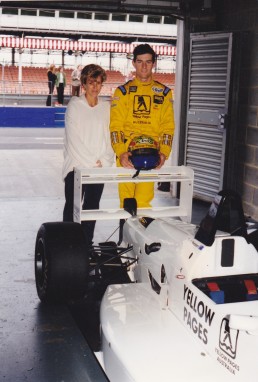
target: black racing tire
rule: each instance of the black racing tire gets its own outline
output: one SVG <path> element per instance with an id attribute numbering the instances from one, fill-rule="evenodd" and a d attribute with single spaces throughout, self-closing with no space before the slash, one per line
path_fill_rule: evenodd
<path id="1" fill-rule="evenodd" d="M 35 276 L 37 292 L 40 300 L 46 303 L 62 303 L 81 298 L 84 296 L 87 289 L 87 283 L 89 272 L 89 247 L 86 239 L 84 235 L 80 224 L 71 222 L 55 222 L 51 223 L 45 223 L 41 225 L 37 235 L 35 249 Z"/>

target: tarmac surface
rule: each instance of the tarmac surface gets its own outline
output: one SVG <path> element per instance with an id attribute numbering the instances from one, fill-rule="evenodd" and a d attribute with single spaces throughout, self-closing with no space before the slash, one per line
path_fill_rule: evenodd
<path id="1" fill-rule="evenodd" d="M 0 272 L 0 381 L 13 382 L 19 381 L 56 382 L 106 381 L 107 380 L 94 355 L 84 337 L 82 328 L 78 325 L 67 306 L 45 306 L 40 303 L 36 292 L 34 272 L 34 249 L 37 232 L 42 222 L 61 221 L 64 201 L 63 183 L 61 177 L 61 171 L 63 160 L 63 129 L 15 129 L 0 128 Z M 95 233 L 95 242 L 107 241 L 113 232 L 112 241 L 118 241 L 118 222 L 97 222 Z M 116 190 L 106 187 L 102 200 L 109 205 L 119 202 Z M 198 223 L 207 210 L 207 204 L 194 204 L 194 219 Z M 159 202 L 165 202 L 171 197 L 169 193 L 156 192 Z"/>
<path id="2" fill-rule="evenodd" d="M 47 382 L 106 381 L 104 374 L 98 365 L 92 352 L 74 321 L 67 307 L 63 306 L 45 306 L 39 302 L 35 287 L 34 268 L 34 248 L 37 231 L 43 222 L 56 221 L 61 221 L 64 202 L 63 189 L 63 183 L 61 179 L 62 158 L 62 141 L 63 129 L 0 129 L 0 238 L 0 291 L 0 381 L 13 382 L 19 381 Z"/>

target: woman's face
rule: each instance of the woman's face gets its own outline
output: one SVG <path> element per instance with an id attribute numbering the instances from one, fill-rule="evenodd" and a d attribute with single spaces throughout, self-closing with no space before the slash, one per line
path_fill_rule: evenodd
<path id="1" fill-rule="evenodd" d="M 89 77 L 83 87 L 84 87 L 86 94 L 91 97 L 97 97 L 99 94 L 101 90 L 102 86 L 102 81 L 101 76 L 99 76 L 95 78 L 91 77 Z"/>

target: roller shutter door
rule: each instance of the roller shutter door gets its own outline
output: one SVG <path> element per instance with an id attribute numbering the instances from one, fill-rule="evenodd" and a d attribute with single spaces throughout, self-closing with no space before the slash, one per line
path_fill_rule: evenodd
<path id="1" fill-rule="evenodd" d="M 223 185 L 224 164 L 226 137 L 226 132 L 224 122 L 227 116 L 228 107 L 232 46 L 232 34 L 191 34 L 190 64 L 187 117 L 185 163 L 194 169 L 195 174 L 194 189 L 194 196 L 200 199 L 211 201 L 218 191 L 220 191 Z"/>

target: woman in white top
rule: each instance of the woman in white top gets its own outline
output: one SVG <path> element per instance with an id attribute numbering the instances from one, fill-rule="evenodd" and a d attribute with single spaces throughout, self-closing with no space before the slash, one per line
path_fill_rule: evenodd
<path id="1" fill-rule="evenodd" d="M 110 108 L 109 102 L 102 101 L 98 96 L 101 90 L 103 82 L 106 80 L 106 72 L 98 65 L 91 64 L 84 67 L 81 73 L 81 83 L 85 93 L 78 97 L 72 97 L 68 104 L 65 119 L 64 155 L 63 174 L 63 179 L 65 183 L 65 203 L 63 217 L 63 221 L 73 221 L 74 177 L 74 167 L 81 167 L 86 168 L 110 166 L 114 163 L 114 152 L 111 146 L 109 130 Z M 91 185 L 83 185 L 83 193 L 82 197 L 83 209 L 98 209 L 100 200 L 104 186 L 103 184 L 93 184 Z M 95 225 L 96 221 L 86 221 L 81 224 L 90 245 L 93 243 L 93 238 Z"/>
<path id="2" fill-rule="evenodd" d="M 58 103 L 59 106 L 63 105 L 64 99 L 64 90 L 66 86 L 66 77 L 62 66 L 60 66 L 57 70 L 56 76 L 56 80 L 55 84 L 57 89 Z"/>

